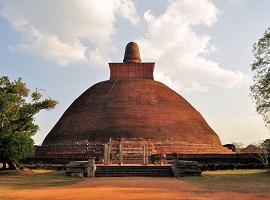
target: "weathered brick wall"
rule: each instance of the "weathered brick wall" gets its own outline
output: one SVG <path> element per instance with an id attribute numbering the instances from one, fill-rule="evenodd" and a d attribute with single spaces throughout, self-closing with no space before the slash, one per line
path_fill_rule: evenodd
<path id="1" fill-rule="evenodd" d="M 163 84 L 159 82 L 147 79 L 136 79 L 132 80 L 119 80 L 100 82 L 89 89 L 73 102 L 45 139 L 42 145 L 49 145 L 67 143 L 83 140 L 87 140 L 93 142 L 106 142 L 111 138 L 149 138 L 162 141 L 171 140 L 175 140 L 192 143 L 202 144 L 221 145 L 220 141 L 217 135 L 208 125 L 200 114 L 182 97 Z"/>
<path id="2" fill-rule="evenodd" d="M 154 79 L 153 74 L 154 67 L 155 63 L 109 63 L 110 71 L 110 80 L 115 80 L 136 79 Z"/>

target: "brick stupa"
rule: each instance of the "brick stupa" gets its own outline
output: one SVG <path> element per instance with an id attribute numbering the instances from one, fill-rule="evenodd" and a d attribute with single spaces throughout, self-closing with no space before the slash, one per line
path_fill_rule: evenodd
<path id="1" fill-rule="evenodd" d="M 147 63 L 141 62 L 138 45 L 132 41 L 126 48 L 123 63 L 109 63 L 110 71 L 110 79 L 96 84 L 88 89 L 72 103 L 44 140 L 42 145 L 37 152 L 37 157 L 44 158 L 48 158 L 87 159 L 90 155 L 102 160 L 103 152 L 103 144 L 110 144 L 112 157 L 116 159 L 119 153 L 117 149 L 121 145 L 127 163 L 136 161 L 136 156 L 140 156 L 140 149 L 147 145 L 149 155 L 162 154 L 226 154 L 232 152 L 228 149 L 223 147 L 218 136 L 194 107 L 180 95 L 162 83 L 154 80 L 153 74 L 155 63 Z"/>

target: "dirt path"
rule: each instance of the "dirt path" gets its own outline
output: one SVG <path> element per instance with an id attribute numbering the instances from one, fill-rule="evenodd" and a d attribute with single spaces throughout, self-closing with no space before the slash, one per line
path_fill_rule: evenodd
<path id="1" fill-rule="evenodd" d="M 30 190 L 28 189 L 13 191 L 7 194 L 7 198 L 13 199 L 26 200 L 79 200 L 93 199 L 94 200 L 146 200 L 150 199 L 161 200 L 175 199 L 188 200 L 255 200 L 269 200 L 270 196 L 246 193 L 226 192 L 212 192 L 201 186 L 200 187 L 186 182 L 180 179 L 170 178 L 154 178 L 130 177 L 128 178 L 100 178 L 86 179 L 76 184 L 63 187 L 53 187 Z"/>

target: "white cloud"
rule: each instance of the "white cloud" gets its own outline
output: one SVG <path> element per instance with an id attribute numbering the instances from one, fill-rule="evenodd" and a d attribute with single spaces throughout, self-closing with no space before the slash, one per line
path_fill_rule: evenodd
<path id="1" fill-rule="evenodd" d="M 255 115 L 239 116 L 232 116 L 230 119 L 226 119 L 226 121 L 220 122 L 220 126 L 221 127 L 217 128 L 219 134 L 224 142 L 225 143 L 237 142 L 241 142 L 245 144 L 246 145 L 256 142 L 256 143 L 266 139 L 267 138 L 269 138 L 269 129 L 267 129 L 261 116 L 254 114 Z"/>
<path id="2" fill-rule="evenodd" d="M 215 62 L 207 58 L 207 55 L 216 49 L 210 44 L 210 37 L 206 35 L 200 35 L 193 31 L 192 29 L 194 25 L 204 25 L 211 26 L 217 19 L 219 12 L 215 6 L 210 1 L 204 0 L 175 0 L 170 3 L 164 13 L 159 16 L 154 16 L 150 10 L 149 10 L 143 15 L 147 25 L 147 32 L 145 36 L 138 41 L 141 47 L 143 60 L 152 61 L 156 61 L 157 65 L 157 69 L 156 78 L 166 83 L 170 86 L 179 89 L 184 89 L 190 91 L 197 90 L 202 91 L 206 91 L 214 87 L 230 88 L 238 86 L 247 78 L 241 71 L 233 71 L 222 68 Z"/>
<path id="3" fill-rule="evenodd" d="M 104 64 L 109 60 L 108 56 L 115 51 L 114 41 L 116 32 L 115 26 L 118 16 L 124 17 L 134 26 L 138 25 L 139 19 L 136 9 L 136 3 L 132 0 L 56 0 L 37 1 L 35 0 L 4 0 L 0 0 L 2 4 L 0 15 L 8 20 L 16 30 L 24 33 L 24 39 L 23 43 L 13 46 L 14 51 L 24 51 L 43 58 L 54 60 L 63 66 L 77 61 L 90 60 L 97 64 Z M 138 41 L 142 51 L 141 55 L 144 61 L 156 61 L 157 67 L 156 79 L 163 81 L 171 87 L 183 90 L 191 91 L 195 90 L 200 91 L 207 91 L 211 88 L 230 88 L 239 86 L 247 78 L 242 72 L 229 70 L 219 66 L 219 64 L 207 58 L 207 55 L 214 51 L 215 47 L 210 44 L 210 37 L 206 35 L 200 35 L 192 30 L 195 25 L 203 25 L 210 26 L 216 22 L 219 12 L 212 2 L 205 0 L 175 0 L 170 2 L 162 15 L 158 16 L 154 16 L 150 10 L 144 13 L 144 19 L 148 29 Z"/>
<path id="4" fill-rule="evenodd" d="M 48 0 L 44 1 L 28 0 L 20 1 L 22 0 L 1 0 L 2 6 L 0 13 L 0 17 L 6 18 L 16 30 L 21 31 L 25 34 L 24 42 L 12 48 L 17 50 L 26 51 L 44 58 L 55 60 L 60 64 L 64 65 L 89 58 L 107 61 L 106 56 L 114 50 L 112 43 L 116 31 L 114 27 L 117 16 L 121 16 L 127 19 L 134 25 L 138 23 L 139 19 L 136 13 L 136 8 L 133 1 L 129 0 L 56 0 Z M 88 46 L 83 43 L 83 39 L 92 44 Z"/>
<path id="5" fill-rule="evenodd" d="M 138 19 L 137 14 L 136 8 L 134 2 L 135 1 L 125 0 L 117 0 L 116 3 L 116 10 L 119 15 L 124 17 L 130 21 L 133 25 L 137 25 L 139 21 L 139 17 Z"/>
<path id="6" fill-rule="evenodd" d="M 36 40 L 34 43 L 25 43 L 17 45 L 15 51 L 25 51 L 44 58 L 52 58 L 56 60 L 61 65 L 66 65 L 72 62 L 80 60 L 85 60 L 85 54 L 86 48 L 79 40 L 75 40 L 73 44 L 69 43 L 65 43 L 59 40 L 57 37 L 49 35 L 40 35 Z"/>

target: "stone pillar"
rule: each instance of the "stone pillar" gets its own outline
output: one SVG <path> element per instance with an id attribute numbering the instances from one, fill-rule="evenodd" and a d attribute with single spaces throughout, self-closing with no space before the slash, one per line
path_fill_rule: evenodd
<path id="1" fill-rule="evenodd" d="M 94 177 L 95 175 L 96 169 L 96 165 L 94 159 L 90 159 L 88 160 L 87 171 L 87 177 Z"/>
<path id="2" fill-rule="evenodd" d="M 111 145 L 112 144 L 108 143 L 108 147 L 107 154 L 108 155 L 107 158 L 108 159 L 107 162 L 109 166 L 111 163 Z"/>
<path id="3" fill-rule="evenodd" d="M 110 146 L 107 142 L 105 145 L 104 143 L 104 165 L 109 165 L 110 163 Z"/>
<path id="4" fill-rule="evenodd" d="M 104 144 L 103 154 L 104 152 L 103 160 L 103 164 L 106 165 L 107 165 L 107 156 L 108 144 L 106 144 L 108 143 Z"/>
<path id="5" fill-rule="evenodd" d="M 122 145 L 120 140 L 119 145 L 119 165 L 123 164 L 123 150 Z"/>
<path id="6" fill-rule="evenodd" d="M 145 144 L 143 146 L 143 164 L 146 165 L 148 164 L 148 146 L 149 145 Z"/>

